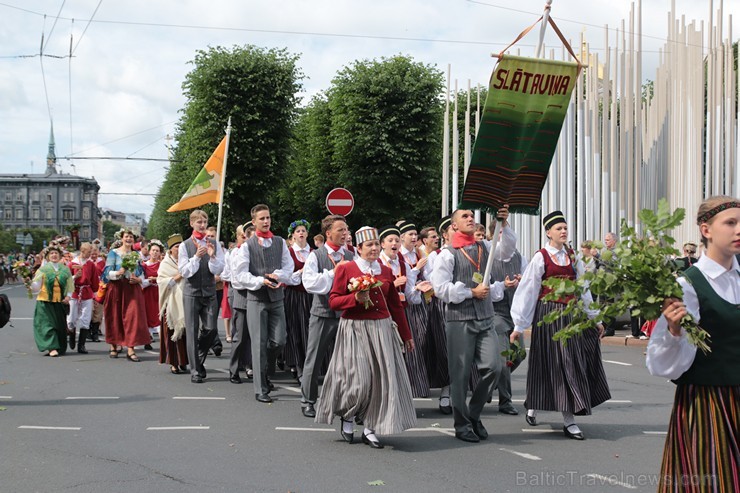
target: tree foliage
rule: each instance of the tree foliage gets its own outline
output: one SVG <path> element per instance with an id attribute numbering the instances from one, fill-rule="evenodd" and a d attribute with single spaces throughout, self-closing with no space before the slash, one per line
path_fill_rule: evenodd
<path id="1" fill-rule="evenodd" d="M 187 100 L 176 133 L 177 145 L 174 152 L 174 160 L 156 198 L 148 236 L 164 238 L 174 233 L 189 234 L 189 211 L 169 213 L 165 209 L 177 202 L 223 137 L 228 117 L 233 118 L 226 177 L 221 238 L 232 239 L 235 226 L 248 220 L 250 207 L 261 201 L 270 205 L 277 224 L 288 219 L 278 203 L 278 188 L 285 178 L 302 74 L 296 64 L 298 56 L 283 49 L 268 49 L 250 46 L 228 48 L 216 47 L 198 51 L 192 63 L 195 67 L 186 77 L 182 87 Z M 204 206 L 214 225 L 217 217 L 217 205 Z"/>

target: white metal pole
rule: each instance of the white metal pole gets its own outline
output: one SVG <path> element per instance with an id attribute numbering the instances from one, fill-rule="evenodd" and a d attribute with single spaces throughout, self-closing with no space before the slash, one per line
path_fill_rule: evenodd
<path id="1" fill-rule="evenodd" d="M 216 242 L 220 242 L 220 236 L 222 217 L 223 201 L 225 190 L 225 182 L 227 167 L 228 156 L 231 127 L 231 118 L 229 115 L 226 131 L 226 141 L 225 145 L 220 189 L 219 205 L 217 223 Z"/>

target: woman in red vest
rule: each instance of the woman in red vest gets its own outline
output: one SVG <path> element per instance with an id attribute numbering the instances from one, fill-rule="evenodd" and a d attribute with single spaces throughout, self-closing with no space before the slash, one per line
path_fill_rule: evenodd
<path id="1" fill-rule="evenodd" d="M 293 284 L 288 286 L 285 292 L 285 306 L 287 339 L 284 351 L 285 361 L 295 379 L 302 377 L 302 370 L 306 355 L 306 347 L 308 339 L 308 327 L 313 296 L 304 289 L 301 279 L 302 271 L 311 249 L 307 242 L 308 231 L 310 227 L 310 223 L 304 219 L 300 219 L 291 223 L 288 228 L 288 235 L 292 240 L 289 251 L 294 263 L 294 272 L 291 280 Z"/>
<path id="2" fill-rule="evenodd" d="M 574 415 L 590 415 L 593 408 L 611 398 L 601 359 L 600 338 L 603 333 L 603 326 L 599 325 L 599 333 L 595 330 L 586 332 L 579 337 L 572 338 L 566 345 L 552 340 L 553 334 L 570 324 L 570 317 L 564 316 L 553 323 L 539 325 L 545 315 L 555 310 L 563 310 L 569 300 L 545 301 L 541 300 L 550 290 L 542 286 L 542 281 L 554 277 L 575 279 L 584 272 L 584 265 L 567 245 L 568 230 L 564 215 L 559 211 L 554 211 L 543 219 L 544 229 L 549 240 L 546 246 L 534 254 L 523 275 L 512 302 L 511 314 L 515 327 L 511 337 L 511 343 L 519 340 L 525 329 L 531 326 L 531 343 L 527 378 L 525 407 L 527 411 L 526 422 L 531 426 L 537 426 L 536 414 L 538 410 L 562 412 L 564 422 L 563 431 L 567 438 L 583 440 L 584 436 L 575 422 Z M 587 290 L 582 297 L 585 307 L 591 306 L 592 298 Z M 589 316 L 595 316 L 596 312 L 589 312 Z"/>
<path id="3" fill-rule="evenodd" d="M 165 249 L 164 245 L 159 239 L 152 239 L 148 244 L 149 259 L 142 263 L 143 275 L 142 285 L 144 296 L 147 324 L 152 340 L 155 334 L 159 335 L 160 323 L 159 296 L 159 289 L 157 283 L 158 272 Z M 152 350 L 151 343 L 145 346 L 145 349 Z"/>

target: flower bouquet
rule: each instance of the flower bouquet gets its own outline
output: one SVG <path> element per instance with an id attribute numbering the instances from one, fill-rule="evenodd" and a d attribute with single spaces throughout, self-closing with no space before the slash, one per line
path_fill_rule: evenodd
<path id="1" fill-rule="evenodd" d="M 26 286 L 28 299 L 33 299 L 33 294 L 31 288 L 31 267 L 29 263 L 21 260 L 15 262 L 12 266 L 13 270 L 18 278 L 23 280 L 24 285 Z"/>
<path id="2" fill-rule="evenodd" d="M 666 299 L 682 297 L 682 290 L 677 280 L 677 268 L 671 257 L 679 253 L 673 246 L 675 240 L 667 233 L 681 224 L 685 216 L 685 210 L 680 208 L 671 213 L 667 200 L 661 198 L 656 212 L 645 208 L 639 214 L 643 235 L 622 220 L 621 239 L 613 251 L 605 251 L 602 255 L 600 268 L 594 272 L 587 272 L 575 281 L 559 278 L 548 279 L 542 284 L 553 289 L 543 300 L 550 301 L 571 296 L 570 300 L 563 311 L 553 311 L 543 318 L 543 323 L 552 323 L 561 316 L 572 315 L 571 324 L 556 333 L 552 338 L 565 344 L 568 339 L 590 329 L 595 329 L 597 323 L 611 321 L 627 311 L 648 321 L 656 320 L 661 316 L 663 303 Z M 698 325 L 691 315 L 687 314 L 681 321 L 681 326 L 685 329 L 689 342 L 705 353 L 710 352 L 708 333 Z M 611 301 L 607 303 L 592 303 L 590 307 L 585 306 L 580 297 L 585 290 L 590 290 L 592 294 Z M 587 316 L 586 309 L 597 310 L 596 316 L 592 319 Z"/>
<path id="3" fill-rule="evenodd" d="M 122 267 L 126 272 L 125 276 L 128 278 L 134 273 L 137 266 L 140 260 L 140 256 L 138 252 L 132 251 L 122 257 Z"/>
<path id="4" fill-rule="evenodd" d="M 501 356 L 506 357 L 506 367 L 512 368 L 526 358 L 526 351 L 518 342 L 510 343 L 509 349 L 501 352 Z"/>
<path id="5" fill-rule="evenodd" d="M 348 287 L 349 293 L 368 291 L 373 288 L 382 286 L 382 281 L 377 280 L 372 274 L 366 274 L 360 277 L 351 278 Z M 363 303 L 366 310 L 367 309 L 375 304 L 369 299 Z"/>

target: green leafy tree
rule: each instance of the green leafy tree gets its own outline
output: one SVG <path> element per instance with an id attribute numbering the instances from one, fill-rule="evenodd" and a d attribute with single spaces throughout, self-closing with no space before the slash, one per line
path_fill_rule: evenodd
<path id="1" fill-rule="evenodd" d="M 105 220 L 103 223 L 103 230 L 104 242 L 109 243 L 113 241 L 115 233 L 120 230 L 121 227 L 117 224 L 111 221 Z"/>
<path id="2" fill-rule="evenodd" d="M 378 60 L 357 61 L 340 71 L 327 92 L 328 108 L 331 120 L 331 164 L 321 163 L 323 168 L 316 171 L 316 177 L 322 177 L 319 183 L 323 183 L 323 195 L 336 186 L 343 186 L 351 191 L 355 197 L 356 207 L 350 218 L 353 228 L 366 224 L 379 226 L 401 218 L 412 219 L 420 225 L 435 223 L 439 216 L 439 208 L 441 177 L 441 150 L 443 109 L 441 102 L 443 74 L 435 67 L 416 62 L 404 55 Z"/>
<path id="3" fill-rule="evenodd" d="M 254 204 L 262 202 L 270 205 L 277 230 L 291 216 L 282 207 L 280 189 L 286 178 L 292 133 L 302 74 L 296 64 L 298 56 L 283 49 L 267 49 L 249 45 L 234 48 L 215 47 L 198 51 L 192 63 L 195 67 L 186 77 L 182 87 L 187 100 L 176 133 L 177 145 L 174 151 L 174 159 L 156 198 L 149 229 L 149 237 L 165 238 L 174 233 L 189 234 L 189 211 L 167 213 L 166 209 L 179 200 L 223 137 L 228 117 L 233 118 L 226 175 L 222 228 L 222 239 L 232 240 L 235 226 L 249 220 L 249 211 Z M 218 205 L 210 204 L 203 207 L 209 214 L 211 225 L 216 223 Z"/>

